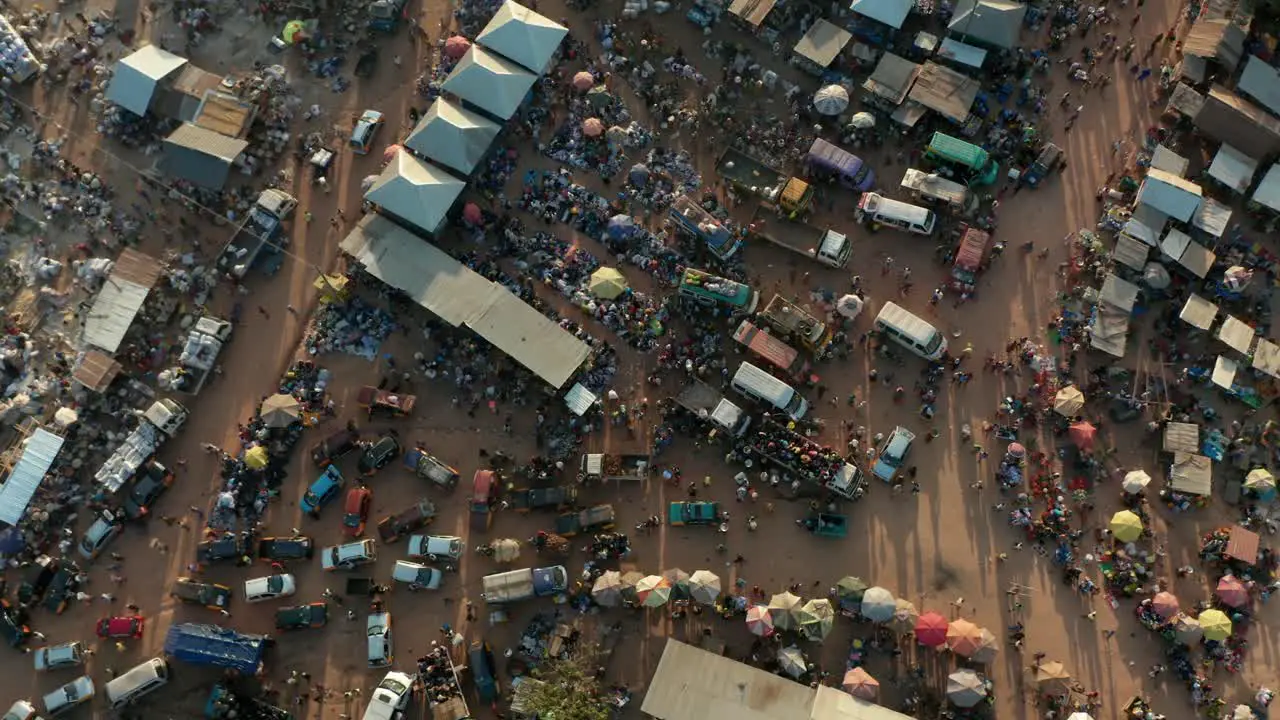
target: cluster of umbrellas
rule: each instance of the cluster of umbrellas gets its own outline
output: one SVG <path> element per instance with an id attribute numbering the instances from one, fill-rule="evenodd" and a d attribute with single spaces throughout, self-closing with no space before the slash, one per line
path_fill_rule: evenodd
<path id="1" fill-rule="evenodd" d="M 671 569 L 659 575 L 644 575 L 635 571 L 624 573 L 616 571 L 605 571 L 595 582 L 592 589 L 592 597 L 600 606 L 615 607 L 626 601 L 649 608 L 661 607 L 671 601 L 691 601 L 713 606 L 721 593 L 721 579 L 708 570 L 699 570 L 691 575 L 679 569 Z"/>
<path id="2" fill-rule="evenodd" d="M 999 650 L 999 641 L 993 633 L 965 619 L 950 621 L 936 612 L 919 613 L 912 602 L 894 596 L 884 587 L 869 587 L 859 578 L 849 576 L 841 579 L 837 584 L 837 595 L 843 605 L 856 605 L 864 618 L 877 623 L 890 623 L 904 632 L 913 632 L 918 643 L 931 647 L 945 646 L 958 655 L 984 664 L 993 661 Z"/>
<path id="3" fill-rule="evenodd" d="M 1223 641 L 1232 634 L 1233 626 L 1231 619 L 1222 610 L 1212 609 L 1201 612 L 1198 617 L 1193 617 L 1181 611 L 1178 598 L 1167 591 L 1156 594 L 1152 599 L 1151 607 L 1162 619 L 1171 620 L 1176 640 L 1185 645 L 1193 645 L 1199 642 L 1202 638 L 1213 641 Z M 1247 589 L 1235 576 L 1225 576 L 1218 584 L 1216 593 L 1220 601 L 1231 607 L 1241 607 L 1248 604 L 1249 600 Z"/>
<path id="4" fill-rule="evenodd" d="M 759 604 L 747 609 L 747 625 L 750 632 L 761 637 L 768 637 L 778 630 L 791 630 L 796 631 L 809 640 L 820 641 L 826 638 L 834 627 L 835 609 L 828 599 L 812 599 L 806 602 L 791 592 L 784 592 L 773 596 L 767 605 Z"/>

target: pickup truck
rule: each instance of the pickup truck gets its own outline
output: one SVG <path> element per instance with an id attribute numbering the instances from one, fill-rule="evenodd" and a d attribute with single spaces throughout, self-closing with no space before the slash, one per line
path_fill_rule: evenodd
<path id="1" fill-rule="evenodd" d="M 487 575 L 482 578 L 482 596 L 486 603 L 497 604 L 516 602 L 536 597 L 546 597 L 564 592 L 568 587 L 568 577 L 566 569 L 561 565 L 543 568 L 528 568 Z"/>
<path id="2" fill-rule="evenodd" d="M 751 417 L 740 407 L 727 399 L 715 388 L 699 380 L 695 380 L 677 394 L 676 401 L 678 405 L 696 416 L 729 433 L 730 437 L 740 437 L 750 427 Z"/>
<path id="3" fill-rule="evenodd" d="M 436 517 L 436 508 L 430 500 L 423 498 L 408 508 L 396 514 L 382 518 L 378 523 L 377 527 L 380 538 L 385 543 L 394 542 L 403 537 L 424 527 Z"/>
<path id="4" fill-rule="evenodd" d="M 233 326 L 230 322 L 215 317 L 205 316 L 198 319 L 188 335 L 179 358 L 179 365 L 170 371 L 169 385 L 176 391 L 191 395 L 199 394 L 208 379 L 214 372 L 218 357 L 231 335 Z"/>
<path id="5" fill-rule="evenodd" d="M 814 190 L 806 181 L 786 174 L 734 148 L 727 148 L 716 162 L 716 173 L 740 190 L 751 194 L 778 208 L 784 213 L 798 216 L 806 211 L 814 195 Z"/>
<path id="6" fill-rule="evenodd" d="M 721 519 L 718 503 L 702 501 L 680 501 L 670 503 L 668 513 L 668 525 L 673 526 L 696 525 L 713 525 L 719 523 Z"/>
<path id="7" fill-rule="evenodd" d="M 762 420 L 760 428 L 746 437 L 743 442 L 753 455 L 760 458 L 794 477 L 851 500 L 860 498 L 864 492 L 866 481 L 862 471 L 832 448 L 824 446 L 794 432 L 767 417 Z M 802 463 L 798 460 L 800 453 L 809 458 L 809 462 Z"/>
<path id="8" fill-rule="evenodd" d="M 253 548 L 252 544 L 253 538 L 251 532 L 247 531 L 225 533 L 216 539 L 206 540 L 197 545 L 197 561 L 202 564 L 227 561 L 237 561 L 249 555 Z"/>
<path id="9" fill-rule="evenodd" d="M 570 486 L 556 486 L 545 488 L 518 488 L 509 493 L 508 500 L 512 508 L 518 512 L 526 512 L 543 509 L 560 510 L 574 505 L 577 498 L 577 488 Z"/>
<path id="10" fill-rule="evenodd" d="M 420 478 L 428 480 L 440 487 L 447 489 L 453 489 L 457 484 L 460 474 L 456 469 L 428 453 L 424 448 L 416 447 L 405 453 L 403 461 L 405 465 Z"/>
<path id="11" fill-rule="evenodd" d="M 764 206 L 758 206 L 748 226 L 748 237 L 759 238 L 777 246 L 816 261 L 825 266 L 838 269 L 846 266 L 851 255 L 853 243 L 847 235 L 828 228 L 824 228 L 802 222 L 789 222 L 781 216 L 775 216 Z"/>
<path id="12" fill-rule="evenodd" d="M 245 634 L 213 625 L 186 623 L 171 625 L 164 641 L 164 653 L 177 660 L 191 664 L 216 667 L 236 671 L 245 676 L 252 677 L 261 669 L 268 639 L 265 635 Z"/>
<path id="13" fill-rule="evenodd" d="M 297 200 L 287 193 L 277 189 L 269 189 L 262 192 L 253 206 L 245 215 L 231 238 L 221 252 L 217 261 L 218 271 L 236 280 L 246 275 L 265 247 L 283 235 L 283 225 L 297 205 Z M 279 252 L 269 254 L 277 257 L 281 256 Z"/>
<path id="14" fill-rule="evenodd" d="M 580 533 L 588 533 L 610 529 L 614 526 L 616 518 L 614 507 L 610 504 L 602 504 L 590 507 L 579 512 L 566 513 L 557 517 L 555 521 L 555 533 L 563 537 L 572 537 Z"/>
<path id="15" fill-rule="evenodd" d="M 137 428 L 127 436 L 95 473 L 94 480 L 107 493 L 114 494 L 127 482 L 151 459 L 165 442 L 175 436 L 189 415 L 187 409 L 178 402 L 168 398 L 163 398 L 154 402 L 144 411 L 134 411 L 140 418 Z"/>
<path id="16" fill-rule="evenodd" d="M 580 465 L 581 480 L 644 480 L 648 475 L 650 456 L 639 454 L 594 454 L 583 454 Z"/>

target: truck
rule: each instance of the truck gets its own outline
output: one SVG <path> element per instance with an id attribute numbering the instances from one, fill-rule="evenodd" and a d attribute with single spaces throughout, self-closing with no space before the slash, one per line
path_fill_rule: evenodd
<path id="1" fill-rule="evenodd" d="M 587 453 L 583 455 L 580 462 L 579 481 L 602 480 L 644 480 L 648 474 L 650 456 L 646 454 Z"/>
<path id="2" fill-rule="evenodd" d="M 261 670 L 268 639 L 265 635 L 243 633 L 214 625 L 189 623 L 171 625 L 165 637 L 164 651 L 167 656 L 186 663 L 227 669 L 252 677 Z"/>
<path id="3" fill-rule="evenodd" d="M 577 488 L 572 486 L 553 486 L 541 488 L 516 488 L 508 493 L 508 499 L 512 508 L 518 512 L 528 512 L 534 510 L 560 510 L 574 505 L 577 498 Z"/>
<path id="4" fill-rule="evenodd" d="M 743 247 L 741 237 L 689 196 L 685 195 L 676 199 L 669 210 L 669 216 L 678 230 L 700 242 L 719 260 L 729 260 Z"/>
<path id="5" fill-rule="evenodd" d="M 500 604 L 521 601 L 535 597 L 545 597 L 565 592 L 568 587 L 568 577 L 566 569 L 562 566 L 552 566 L 544 568 L 526 568 L 488 575 L 482 578 L 482 597 L 488 604 Z"/>
<path id="6" fill-rule="evenodd" d="M 831 268 L 842 268 L 846 266 L 852 252 L 852 242 L 848 236 L 829 228 L 824 228 L 802 222 L 770 222 L 768 207 L 762 205 L 757 207 L 748 226 L 748 237 L 759 238 L 779 247 L 807 257 Z"/>
<path id="7" fill-rule="evenodd" d="M 792 344 L 806 348 L 817 357 L 822 357 L 827 351 L 834 335 L 827 324 L 781 295 L 775 295 L 758 317 L 784 340 Z"/>
<path id="8" fill-rule="evenodd" d="M 267 189 L 260 194 L 252 208 L 246 213 L 230 239 L 221 252 L 217 262 L 218 272 L 237 280 L 245 276 L 268 245 L 272 245 L 270 255 L 280 256 L 280 249 L 272 243 L 282 235 L 284 223 L 298 204 L 297 199 L 280 189 Z"/>
<path id="9" fill-rule="evenodd" d="M 744 439 L 744 444 L 750 455 L 757 457 L 788 474 L 791 479 L 798 479 L 849 500 L 857 500 L 865 493 L 866 477 L 862 470 L 837 452 L 791 430 L 765 416 L 757 430 Z"/>
<path id="10" fill-rule="evenodd" d="M 736 188 L 759 198 L 766 203 L 777 208 L 779 212 L 794 219 L 799 217 L 807 211 L 814 195 L 814 190 L 808 182 L 799 178 L 790 176 L 734 148 L 727 148 L 716 162 L 716 172 Z"/>
<path id="11" fill-rule="evenodd" d="M 699 380 L 695 380 L 681 391 L 675 399 L 679 406 L 735 437 L 741 437 L 751 425 L 751 417 L 743 409 L 726 398 L 718 390 Z"/>
<path id="12" fill-rule="evenodd" d="M 931 173 L 913 168 L 908 168 L 900 184 L 914 200 L 945 204 L 951 211 L 963 214 L 968 214 L 975 210 L 979 203 L 978 197 L 969 191 L 966 186 L 944 178 L 935 173 Z"/>
<path id="13" fill-rule="evenodd" d="M 403 461 L 406 467 L 412 471 L 420 478 L 428 480 L 436 485 L 446 489 L 453 489 L 457 484 L 460 476 L 459 471 L 430 454 L 427 450 L 421 447 L 415 447 L 404 455 Z"/>
<path id="14" fill-rule="evenodd" d="M 140 415 L 138 426 L 128 435 L 95 473 L 95 480 L 107 493 L 114 494 L 135 475 L 137 471 L 153 458 L 163 443 L 175 436 L 189 415 L 187 409 L 176 401 L 168 398 L 160 398 L 144 411 L 133 411 Z"/>
<path id="15" fill-rule="evenodd" d="M 209 377 L 213 374 L 217 359 L 226 343 L 230 338 L 233 326 L 226 320 L 210 316 L 204 316 L 197 320 L 188 335 L 179 359 L 179 365 L 174 370 L 170 386 L 176 391 L 195 396 L 200 392 Z"/>

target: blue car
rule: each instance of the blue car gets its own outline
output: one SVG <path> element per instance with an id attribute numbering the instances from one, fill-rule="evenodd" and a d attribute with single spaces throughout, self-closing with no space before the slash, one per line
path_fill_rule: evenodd
<path id="1" fill-rule="evenodd" d="M 887 483 L 892 483 L 901 468 L 916 436 L 904 427 L 898 426 L 889 436 L 882 447 L 872 471 L 876 477 Z"/>
<path id="2" fill-rule="evenodd" d="M 300 506 L 303 511 L 314 516 L 318 514 L 321 508 L 338 497 L 345 483 L 344 479 L 336 466 L 330 464 L 310 487 L 300 501 Z"/>

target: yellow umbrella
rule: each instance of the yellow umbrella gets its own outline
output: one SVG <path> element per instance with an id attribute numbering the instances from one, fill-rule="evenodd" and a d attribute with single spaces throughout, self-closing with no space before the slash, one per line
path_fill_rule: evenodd
<path id="1" fill-rule="evenodd" d="M 1061 415 L 1068 418 L 1073 417 L 1083 408 L 1085 401 L 1083 393 L 1076 386 L 1072 385 L 1064 388 L 1055 395 L 1054 410 Z"/>
<path id="2" fill-rule="evenodd" d="M 614 299 L 620 295 L 628 289 L 628 284 L 621 272 L 614 268 L 608 267 L 601 267 L 590 276 L 589 287 L 592 294 L 602 299 Z"/>
<path id="3" fill-rule="evenodd" d="M 1229 617 L 1221 611 L 1216 609 L 1210 609 L 1201 613 L 1198 618 L 1205 640 L 1220 641 L 1224 640 L 1232 634 L 1232 623 Z"/>
<path id="4" fill-rule="evenodd" d="M 1269 471 L 1264 468 L 1255 468 L 1248 473 L 1244 482 L 1244 487 L 1252 490 L 1259 491 L 1274 490 L 1276 487 L 1276 481 L 1273 475 Z"/>
<path id="5" fill-rule="evenodd" d="M 268 456 L 266 448 L 260 445 L 249 449 L 245 454 L 244 461 L 247 466 L 253 469 L 261 469 L 267 466 L 268 462 Z"/>
<path id="6" fill-rule="evenodd" d="M 1109 528 L 1116 538 L 1122 542 L 1132 542 L 1141 536 L 1143 529 L 1142 521 L 1136 514 L 1128 510 L 1116 512 L 1109 524 Z"/>
<path id="7" fill-rule="evenodd" d="M 292 20 L 285 25 L 281 35 L 282 40 L 287 44 L 291 45 L 295 43 L 295 39 L 304 29 L 304 23 L 300 20 Z"/>

